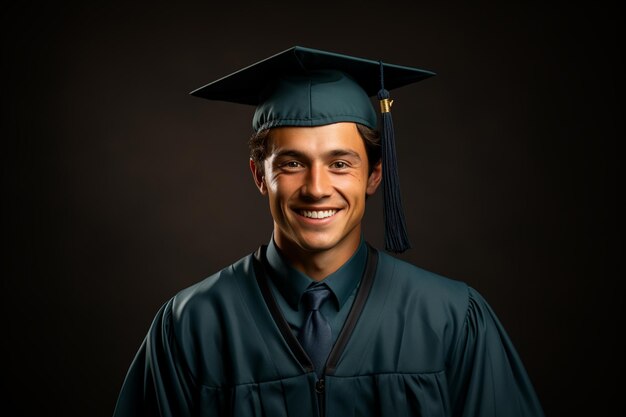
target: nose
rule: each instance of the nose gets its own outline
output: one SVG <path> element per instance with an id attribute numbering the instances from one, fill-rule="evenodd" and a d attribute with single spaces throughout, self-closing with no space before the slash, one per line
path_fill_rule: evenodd
<path id="1" fill-rule="evenodd" d="M 301 190 L 303 197 L 313 200 L 319 200 L 329 196 L 332 194 L 332 187 L 330 175 L 323 167 L 314 165 L 308 171 L 303 185 Z"/>

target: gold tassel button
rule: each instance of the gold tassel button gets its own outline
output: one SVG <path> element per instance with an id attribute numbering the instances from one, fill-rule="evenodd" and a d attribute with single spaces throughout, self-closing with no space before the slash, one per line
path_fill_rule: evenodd
<path id="1" fill-rule="evenodd" d="M 393 100 L 389 99 L 381 99 L 380 102 L 381 113 L 387 113 L 391 111 L 391 107 L 393 103 Z"/>

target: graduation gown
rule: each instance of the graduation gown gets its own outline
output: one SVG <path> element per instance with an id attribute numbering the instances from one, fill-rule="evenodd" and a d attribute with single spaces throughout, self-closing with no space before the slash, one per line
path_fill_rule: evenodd
<path id="1" fill-rule="evenodd" d="M 291 331 L 269 289 L 263 248 L 176 295 L 160 309 L 128 372 L 113 417 L 148 416 L 179 417 L 195 416 L 274 417 L 400 417 L 429 416 L 524 417 L 543 416 L 541 408 L 521 361 L 500 323 L 487 303 L 477 292 L 463 283 L 444 278 L 369 248 L 367 265 L 352 308 L 330 354 L 323 376 L 318 379 L 306 354 Z"/>

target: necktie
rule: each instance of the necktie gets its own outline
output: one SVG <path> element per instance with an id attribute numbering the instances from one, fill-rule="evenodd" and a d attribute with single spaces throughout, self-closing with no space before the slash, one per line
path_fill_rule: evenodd
<path id="1" fill-rule="evenodd" d="M 331 293 L 330 289 L 325 285 L 319 285 L 308 288 L 303 294 L 302 299 L 303 306 L 307 314 L 305 321 L 298 335 L 298 339 L 312 361 L 318 376 L 322 374 L 324 366 L 332 345 L 332 338 L 330 325 L 324 316 L 319 310 L 320 306 L 328 299 Z"/>

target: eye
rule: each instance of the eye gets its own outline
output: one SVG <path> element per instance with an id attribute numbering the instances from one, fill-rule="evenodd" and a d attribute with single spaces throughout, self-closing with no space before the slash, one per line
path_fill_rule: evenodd
<path id="1" fill-rule="evenodd" d="M 289 161 L 285 161 L 278 166 L 282 169 L 290 171 L 298 170 L 304 166 L 301 162 L 295 160 L 291 160 Z"/>
<path id="2" fill-rule="evenodd" d="M 331 164 L 332 169 L 333 168 L 338 169 L 343 169 L 348 167 L 348 164 L 344 161 L 336 161 Z"/>

